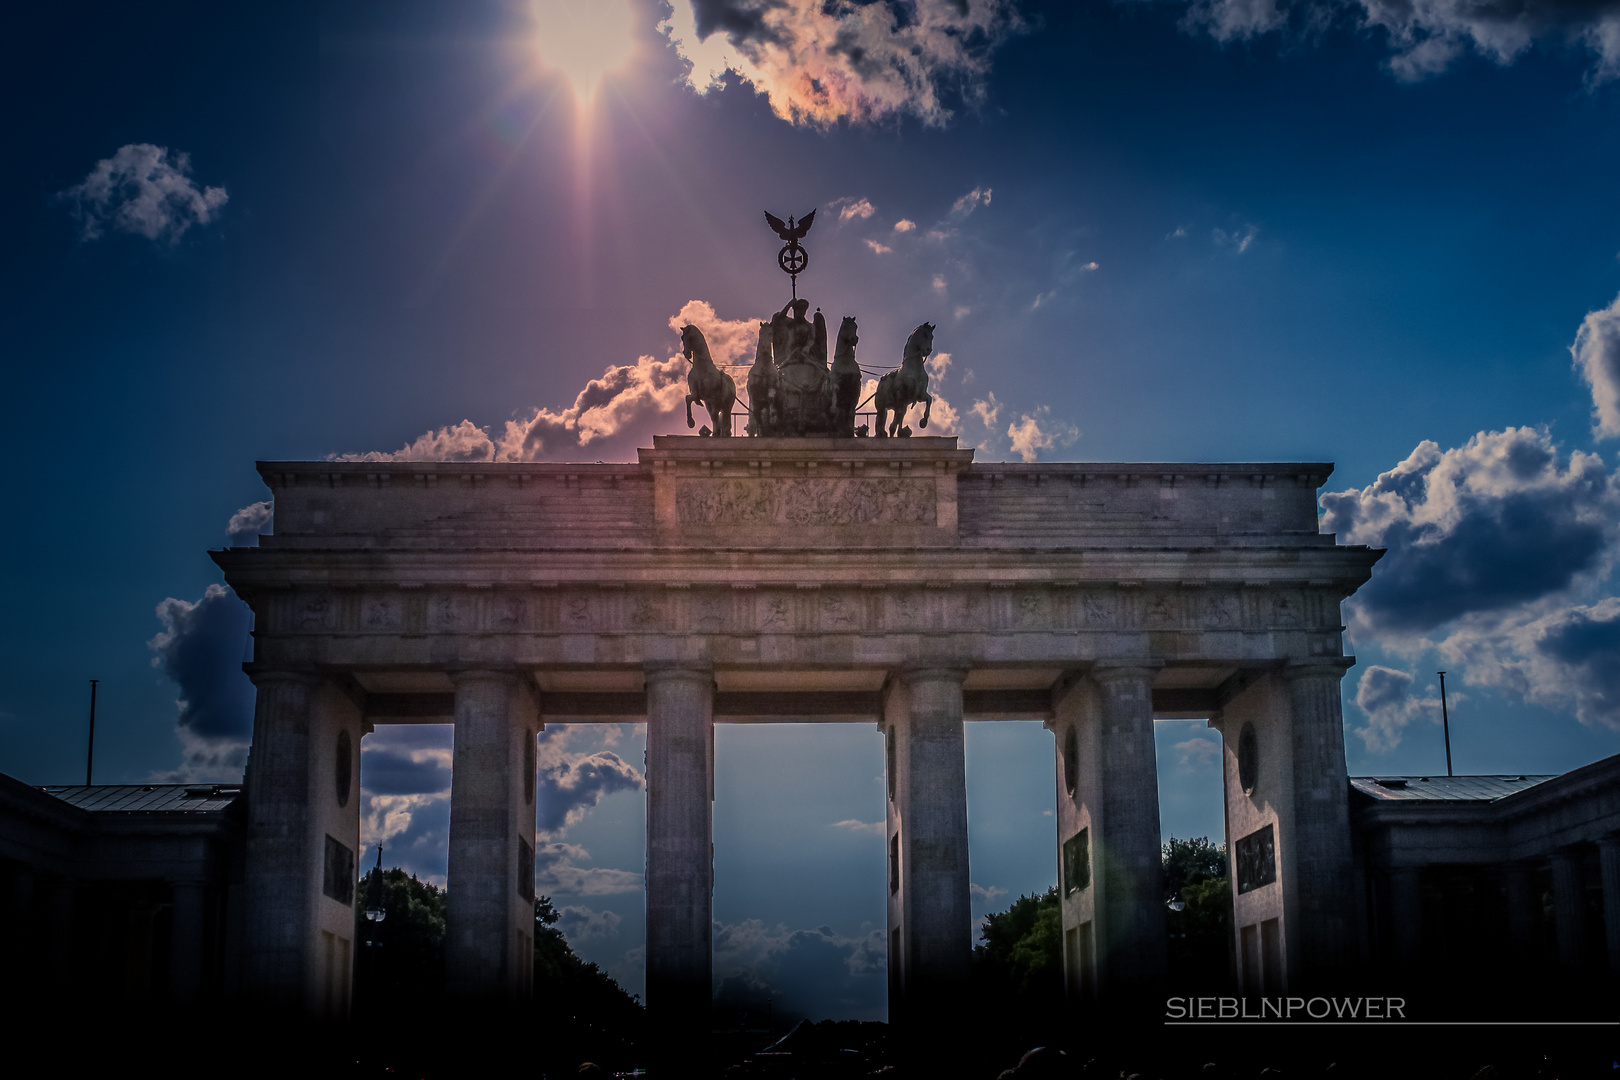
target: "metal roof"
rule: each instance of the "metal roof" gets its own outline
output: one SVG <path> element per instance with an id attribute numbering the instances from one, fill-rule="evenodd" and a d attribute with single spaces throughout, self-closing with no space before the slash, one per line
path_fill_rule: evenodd
<path id="1" fill-rule="evenodd" d="M 72 805 L 91 812 L 179 812 L 202 813 L 224 810 L 241 795 L 241 784 L 155 784 L 142 785 L 45 786 L 41 790 Z"/>
<path id="2" fill-rule="evenodd" d="M 1356 791 L 1379 801 L 1397 801 L 1408 800 L 1492 802 L 1532 787 L 1554 777 L 1551 775 L 1518 775 L 1420 776 L 1392 777 L 1352 777 L 1349 782 Z"/>

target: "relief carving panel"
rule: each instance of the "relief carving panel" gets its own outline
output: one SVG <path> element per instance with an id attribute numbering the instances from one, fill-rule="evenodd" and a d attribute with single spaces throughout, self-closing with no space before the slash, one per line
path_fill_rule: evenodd
<path id="1" fill-rule="evenodd" d="M 739 478 L 714 480 L 684 479 L 676 483 L 676 512 L 684 525 L 831 526 L 870 524 L 936 525 L 936 493 L 933 479 L 813 479 L 769 480 Z"/>

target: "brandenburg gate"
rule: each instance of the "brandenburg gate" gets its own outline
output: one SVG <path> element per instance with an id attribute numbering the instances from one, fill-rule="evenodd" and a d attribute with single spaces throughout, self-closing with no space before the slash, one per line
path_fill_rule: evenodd
<path id="1" fill-rule="evenodd" d="M 1379 553 L 1319 533 L 1316 494 L 1333 467 L 1323 464 L 980 464 L 952 438 L 789 437 L 659 437 L 628 464 L 264 462 L 258 471 L 275 496 L 275 536 L 214 554 L 232 588 L 253 607 L 257 708 L 248 781 L 246 980 L 249 991 L 326 1016 L 344 1015 L 350 994 L 360 738 L 376 724 L 454 723 L 446 956 L 450 991 L 477 999 L 529 994 L 534 887 L 535 737 L 546 722 L 647 724 L 647 1003 L 654 1016 L 704 1022 L 711 991 L 713 733 L 715 723 L 836 722 L 877 724 L 886 739 L 890 1016 L 903 1022 L 948 1011 L 960 997 L 972 950 L 963 731 L 966 722 L 1040 718 L 1053 732 L 1065 977 L 1077 1010 L 1151 990 L 1166 964 L 1154 718 L 1207 718 L 1223 737 L 1237 955 L 1245 984 L 1299 990 L 1351 963 L 1357 951 L 1341 703 L 1341 601 L 1365 582 Z"/>

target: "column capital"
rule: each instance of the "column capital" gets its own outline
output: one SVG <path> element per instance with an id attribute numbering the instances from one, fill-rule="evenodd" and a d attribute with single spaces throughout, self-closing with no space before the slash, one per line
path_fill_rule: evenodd
<path id="1" fill-rule="evenodd" d="M 1348 669 L 1356 664 L 1356 657 L 1341 655 L 1333 656 L 1290 658 L 1282 668 L 1282 676 L 1289 681 L 1304 678 L 1319 678 L 1341 680 Z"/>
<path id="2" fill-rule="evenodd" d="M 309 686 L 317 685 L 324 679 L 323 674 L 312 667 L 307 668 L 271 666 L 254 663 L 243 664 L 243 669 L 256 687 L 278 682 Z"/>
<path id="3" fill-rule="evenodd" d="M 714 682 L 714 672 L 712 664 L 701 662 L 657 660 L 643 663 L 644 680 L 648 683 L 677 680 L 710 683 Z"/>

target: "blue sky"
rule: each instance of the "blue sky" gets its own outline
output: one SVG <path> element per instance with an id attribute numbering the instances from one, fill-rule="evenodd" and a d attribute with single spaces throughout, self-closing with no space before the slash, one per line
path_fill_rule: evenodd
<path id="1" fill-rule="evenodd" d="M 12 512 L 0 537 L 0 770 L 37 784 L 81 777 L 87 678 L 100 678 L 98 780 L 232 776 L 248 735 L 252 691 L 239 676 L 247 622 L 204 552 L 227 543 L 232 516 L 265 500 L 254 459 L 381 455 L 626 460 L 655 433 L 682 431 L 669 378 L 681 320 L 699 321 L 721 354 L 785 299 L 760 211 L 818 214 L 801 291 L 830 314 L 859 316 L 863 364 L 892 365 L 911 326 L 936 322 L 936 418 L 990 460 L 1326 460 L 1338 463 L 1323 500 L 1325 528 L 1391 552 L 1346 616 L 1359 664 L 1344 681 L 1351 773 L 1420 773 L 1443 769 L 1433 671 L 1447 669 L 1458 770 L 1559 772 L 1620 750 L 1620 605 L 1612 575 L 1620 518 L 1615 439 L 1620 438 L 1620 87 L 1619 6 L 1387 4 L 1382 0 L 852 3 L 604 0 L 577 26 L 553 3 L 492 2 L 287 4 L 245 11 L 192 3 L 35 10 L 15 18 L 0 75 L 15 106 L 0 191 L 4 434 Z M 865 728 L 725 729 L 717 742 L 717 969 L 818 1015 L 880 1015 L 883 989 L 869 934 L 882 920 L 878 735 Z M 639 988 L 642 739 L 636 729 L 548 732 L 549 880 L 580 950 Z M 1051 743 L 1038 724 L 975 725 L 967 743 L 976 912 L 1053 881 Z M 415 871 L 443 875 L 447 738 L 429 727 L 367 737 L 368 834 Z M 1165 831 L 1220 836 L 1214 734 L 1195 722 L 1158 725 Z M 237 517 L 238 543 L 269 522 Z"/>

